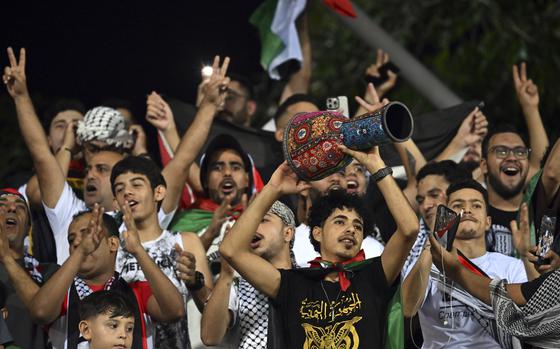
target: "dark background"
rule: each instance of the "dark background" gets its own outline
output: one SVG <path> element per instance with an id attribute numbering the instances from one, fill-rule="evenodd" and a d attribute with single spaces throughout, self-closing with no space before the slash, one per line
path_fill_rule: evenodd
<path id="1" fill-rule="evenodd" d="M 5 66 L 8 61 L 4 49 L 10 45 L 17 49 L 25 45 L 28 53 L 27 70 L 30 91 L 39 114 L 57 97 L 79 98 L 90 108 L 110 96 L 132 100 L 137 118 L 143 119 L 146 95 L 153 90 L 186 102 L 194 101 L 202 64 L 211 62 L 215 53 L 232 57 L 230 71 L 246 75 L 255 83 L 259 105 L 257 122 L 261 124 L 277 102 L 283 84 L 269 81 L 259 64 L 260 48 L 257 32 L 248 22 L 250 15 L 261 2 L 257 0 L 210 1 L 137 2 L 128 1 L 68 3 L 8 2 L 2 4 L 0 26 L 0 65 Z M 355 0 L 358 5 L 464 100 L 482 100 L 486 102 L 485 112 L 492 124 L 504 121 L 513 123 L 522 131 L 526 129 L 511 80 L 511 64 L 527 61 L 529 75 L 539 87 L 541 103 L 539 107 L 552 144 L 560 131 L 560 10 L 559 1 L 536 0 L 532 1 L 410 0 Z M 363 72 L 375 59 L 374 50 L 363 43 L 325 8 L 323 1 L 309 0 L 308 12 L 313 52 L 313 75 L 309 93 L 320 100 L 329 96 L 348 95 L 353 110 L 353 96 L 364 93 Z M 0 186 L 4 185 L 6 176 L 21 169 L 30 169 L 31 163 L 19 132 L 11 98 L 2 86 L 0 93 Z M 434 110 L 433 106 L 405 81 L 400 79 L 388 98 L 405 102 L 415 115 Z"/>
<path id="2" fill-rule="evenodd" d="M 9 14 L 3 11 L 0 61 L 4 66 L 7 62 L 4 47 L 11 46 L 15 48 L 26 47 L 28 55 L 27 73 L 31 92 L 54 96 L 74 97 L 82 100 L 89 106 L 107 97 L 144 98 L 149 91 L 155 90 L 187 100 L 194 99 L 202 64 L 210 62 L 215 54 L 228 55 L 232 58 L 231 70 L 243 74 L 250 74 L 259 70 L 259 42 L 256 30 L 248 22 L 248 18 L 261 1 L 254 0 L 237 1 L 217 1 L 145 2 L 115 1 L 111 3 L 97 2 L 51 3 L 22 4 Z"/>

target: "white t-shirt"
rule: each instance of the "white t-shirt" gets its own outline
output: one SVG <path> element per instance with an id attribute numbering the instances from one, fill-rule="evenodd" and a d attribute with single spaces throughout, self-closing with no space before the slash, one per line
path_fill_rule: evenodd
<path id="1" fill-rule="evenodd" d="M 319 256 L 319 253 L 315 251 L 313 246 L 309 238 L 310 229 L 307 225 L 302 223 L 296 228 L 295 237 L 293 248 L 293 252 L 296 260 L 296 264 L 300 267 L 310 267 L 308 262 Z M 384 249 L 383 245 L 372 236 L 367 236 L 362 242 L 362 248 L 365 252 L 366 258 L 371 258 L 380 256 Z"/>
<path id="2" fill-rule="evenodd" d="M 49 208 L 43 201 L 43 206 L 51 228 L 52 230 L 56 246 L 57 258 L 57 264 L 62 265 L 69 256 L 68 229 L 72 221 L 74 215 L 87 209 L 85 202 L 77 197 L 68 183 L 65 183 L 64 187 L 58 200 L 54 208 Z M 167 214 L 161 208 L 158 213 L 158 218 L 161 229 L 166 229 L 173 217 L 175 210 Z M 118 228 L 121 232 L 125 230 L 124 223 Z M 114 214 L 114 212 L 106 212 L 109 214 Z"/>
<path id="3" fill-rule="evenodd" d="M 178 289 L 182 296 L 185 305 L 188 294 L 186 287 L 176 274 L 176 260 L 174 245 L 177 244 L 184 249 L 181 233 L 172 233 L 165 229 L 160 236 L 154 240 L 143 242 L 142 245 L 151 258 L 160 269 Z M 156 336 L 154 340 L 156 345 L 174 347 L 186 347 L 189 340 L 186 332 L 188 331 L 188 322 L 186 316 L 184 318 L 172 323 L 159 323 L 155 324 Z M 115 268 L 120 274 L 122 278 L 128 282 L 139 281 L 147 281 L 143 272 L 138 262 L 135 257 L 123 249 L 121 244 L 118 249 Z M 147 335 L 154 335 L 153 331 L 148 331 L 154 329 L 154 324 L 149 320 L 146 325 L 147 328 Z"/>
<path id="4" fill-rule="evenodd" d="M 430 276 L 423 304 L 418 313 L 424 340 L 423 348 L 427 349 L 444 348 L 471 348 L 475 349 L 484 348 L 493 348 L 500 349 L 501 347 L 473 316 L 466 305 L 455 299 L 450 299 L 438 290 L 436 281 Z M 522 262 L 518 259 L 503 255 L 499 253 L 488 252 L 484 255 L 470 260 L 492 278 L 506 279 L 509 283 L 522 283 L 527 281 L 526 273 Z M 438 269 L 432 264 L 433 269 Z"/>

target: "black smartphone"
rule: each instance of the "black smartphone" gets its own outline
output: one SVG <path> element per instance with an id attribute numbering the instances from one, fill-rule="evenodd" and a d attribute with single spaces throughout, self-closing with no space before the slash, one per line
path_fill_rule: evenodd
<path id="1" fill-rule="evenodd" d="M 433 233 L 436 239 L 441 245 L 445 247 L 447 251 L 450 251 L 452 247 L 460 221 L 461 216 L 454 211 L 444 205 L 438 205 L 436 212 L 436 217 L 434 229 Z"/>

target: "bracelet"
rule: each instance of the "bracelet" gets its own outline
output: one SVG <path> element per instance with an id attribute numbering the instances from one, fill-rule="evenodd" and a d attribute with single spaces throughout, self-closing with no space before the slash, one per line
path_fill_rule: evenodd
<path id="1" fill-rule="evenodd" d="M 392 175 L 393 171 L 391 167 L 388 166 L 379 170 L 374 174 L 370 177 L 376 182 L 378 182 L 382 179 L 389 175 Z"/>

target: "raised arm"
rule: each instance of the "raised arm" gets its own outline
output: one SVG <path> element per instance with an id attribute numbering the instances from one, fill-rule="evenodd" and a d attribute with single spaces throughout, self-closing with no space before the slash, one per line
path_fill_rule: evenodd
<path id="1" fill-rule="evenodd" d="M 451 253 L 445 250 L 442 245 L 437 242 L 434 237 L 430 234 L 431 252 L 433 262 L 439 270 L 445 270 L 446 276 L 457 282 L 468 292 L 475 297 L 487 304 L 491 306 L 490 287 L 491 278 L 475 274 L 465 267 L 460 264 L 455 248 Z M 526 300 L 521 291 L 521 284 L 508 284 L 506 289 L 510 297 L 516 304 L 521 306 L 526 304 Z"/>
<path id="2" fill-rule="evenodd" d="M 478 142 L 482 142 L 482 140 L 488 132 L 488 122 L 486 117 L 478 107 L 475 107 L 472 112 L 468 114 L 461 124 L 455 136 L 442 152 L 436 156 L 435 161 L 440 161 L 449 159 L 454 161 L 454 155 L 466 148 L 474 145 Z"/>
<path id="3" fill-rule="evenodd" d="M 540 162 L 549 144 L 548 137 L 545 130 L 539 110 L 539 97 L 538 88 L 531 79 L 527 79 L 526 64 L 522 63 L 518 68 L 515 64 L 512 68 L 512 72 L 515 90 L 522 110 L 529 136 L 530 146 L 532 150 L 530 155 L 529 162 L 530 166 L 527 181 L 528 182 L 531 178 L 540 168 Z"/>
<path id="4" fill-rule="evenodd" d="M 419 228 L 418 220 L 411 206 L 392 176 L 388 175 L 378 181 L 377 184 L 396 223 L 397 229 L 387 244 L 381 256 L 381 259 L 384 271 L 388 284 L 392 284 L 400 274 L 402 268 L 411 248 L 416 240 Z M 342 151 L 352 156 L 368 169 L 370 173 L 375 174 L 386 166 L 379 154 L 378 147 L 375 147 L 367 153 L 351 150 L 343 146 L 338 146 Z"/>
<path id="5" fill-rule="evenodd" d="M 213 73 L 207 85 L 204 98 L 200 106 L 193 122 L 182 138 L 174 157 L 165 167 L 162 172 L 167 184 L 168 194 L 163 201 L 162 208 L 165 213 L 169 213 L 176 208 L 185 182 L 190 168 L 201 149 L 207 139 L 217 108 L 223 103 L 227 90 L 227 86 L 230 80 L 226 76 L 227 70 L 229 63 L 229 57 L 225 58 L 220 68 L 220 58 L 216 55 L 213 65 Z"/>
<path id="6" fill-rule="evenodd" d="M 377 182 L 378 187 L 384 198 L 397 226 L 397 231 L 393 235 L 387 244 L 381 256 L 384 272 L 388 283 L 392 284 L 399 275 L 411 248 L 415 242 L 419 229 L 419 225 L 417 217 L 405 196 L 396 183 L 392 176 L 386 176 Z M 342 151 L 350 155 L 360 162 L 373 175 L 386 166 L 379 153 L 378 147 L 374 147 L 367 153 L 349 149 L 344 146 L 338 146 Z M 386 102 L 381 102 L 374 88 L 372 94 L 372 101 L 371 105 L 372 111 L 384 106 Z"/>
<path id="7" fill-rule="evenodd" d="M 169 105 L 159 94 L 153 91 L 147 97 L 146 103 L 147 107 L 146 114 L 146 120 L 156 128 L 160 134 L 168 143 L 173 153 L 176 152 L 180 142 L 180 138 L 176 126 L 173 113 Z"/>
<path id="8" fill-rule="evenodd" d="M 430 271 L 432 263 L 432 257 L 429 249 L 431 245 L 427 244 L 421 254 L 415 265 L 402 282 L 401 292 L 402 295 L 403 311 L 404 316 L 411 317 L 415 315 L 422 305 L 426 294 L 426 290 L 428 286 L 428 282 L 430 277 Z"/>
<path id="9" fill-rule="evenodd" d="M 309 29 L 308 25 L 307 12 L 304 12 L 297 21 L 298 34 L 303 57 L 302 64 L 299 71 L 295 73 L 289 78 L 288 82 L 284 88 L 280 98 L 279 105 L 283 103 L 286 99 L 295 94 L 304 94 L 308 93 L 312 71 L 311 67 L 312 65 L 312 53 L 311 44 L 309 36 Z"/>
<path id="10" fill-rule="evenodd" d="M 200 238 L 194 233 L 182 233 L 182 238 L 184 250 L 176 244 L 175 248 L 178 254 L 177 259 L 177 265 L 179 278 L 184 281 L 199 311 L 202 313 L 205 303 L 213 291 L 212 274 L 207 262 L 206 251 L 202 245 Z M 200 272 L 204 277 L 204 285 L 200 288 L 195 290 L 191 287 L 196 283 L 195 272 Z"/>
<path id="11" fill-rule="evenodd" d="M 212 294 L 204 308 L 201 320 L 201 339 L 204 344 L 208 346 L 212 346 L 219 345 L 224 338 L 228 330 L 232 325 L 233 315 L 229 309 L 229 303 L 231 288 L 234 281 L 234 275 L 233 270 L 225 260 L 221 261 L 221 271 L 212 291 Z"/>
<path id="12" fill-rule="evenodd" d="M 389 55 L 381 49 L 378 49 L 376 55 L 376 62 L 372 64 L 366 69 L 365 74 L 366 77 L 370 76 L 373 77 L 380 77 L 380 73 L 379 71 L 382 66 L 389 63 L 390 59 Z M 389 78 L 376 88 L 376 93 L 379 98 L 383 98 L 395 85 L 397 80 L 397 74 L 391 70 L 387 70 L 387 77 Z M 375 97 L 372 95 L 370 85 L 374 84 L 368 83 L 363 99 L 369 103 L 372 103 Z M 366 113 L 369 109 L 360 103 L 355 115 L 361 115 Z"/>
<path id="13" fill-rule="evenodd" d="M 75 132 L 76 123 L 74 121 L 67 124 L 63 141 L 63 144 L 55 155 L 55 157 L 65 178 L 67 177 L 70 164 L 73 155 L 76 151 Z M 31 206 L 36 207 L 42 205 L 42 198 L 37 175 L 33 175 L 27 184 L 26 191 L 26 195 Z"/>
<path id="14" fill-rule="evenodd" d="M 226 235 L 220 246 L 220 255 L 227 260 L 238 273 L 257 289 L 269 297 L 276 298 L 280 285 L 280 272 L 269 262 L 252 252 L 250 244 L 262 219 L 276 200 L 283 195 L 292 194 L 311 187 L 307 184 L 299 181 L 297 176 L 285 161 L 283 162 L 272 175 L 269 181 L 232 227 L 231 232 Z"/>
<path id="15" fill-rule="evenodd" d="M 541 179 L 544 189 L 546 197 L 547 203 L 551 203 L 553 199 L 558 192 L 560 188 L 560 138 L 557 140 L 552 148 L 544 166 L 542 175 Z"/>
<path id="16" fill-rule="evenodd" d="M 7 87 L 8 92 L 12 97 L 15 103 L 17 114 L 19 127 L 26 145 L 30 152 L 36 171 L 43 202 L 50 208 L 54 208 L 62 192 L 65 182 L 65 176 L 55 157 L 50 150 L 46 135 L 38 118 L 34 109 L 32 101 L 27 88 L 25 69 L 26 59 L 25 48 L 20 49 L 19 63 L 11 47 L 7 49 L 10 65 L 4 69 L 3 80 Z"/>
<path id="17" fill-rule="evenodd" d="M 528 207 L 526 203 L 523 203 L 520 209 L 520 220 L 519 225 L 515 219 L 509 223 L 512 233 L 514 246 L 522 261 L 529 281 L 536 279 L 540 276 L 539 272 L 536 270 L 535 265 L 531 262 L 530 257 L 531 256 L 530 251 L 531 243 L 529 221 Z"/>
<path id="18" fill-rule="evenodd" d="M 159 321 L 166 322 L 175 321 L 183 317 L 185 313 L 183 299 L 178 290 L 169 279 L 154 262 L 141 244 L 138 232 L 134 223 L 128 202 L 127 202 L 120 208 L 123 213 L 123 220 L 127 229 L 123 234 L 125 244 L 124 248 L 135 257 L 139 264 L 152 291 L 152 294 L 148 300 L 147 305 L 149 315 Z"/>
<path id="19" fill-rule="evenodd" d="M 60 313 L 60 308 L 67 292 L 79 270 L 81 265 L 88 255 L 92 253 L 98 248 L 106 233 L 102 229 L 102 217 L 104 210 L 95 204 L 91 219 L 86 230 L 81 232 L 81 236 L 77 236 L 72 244 L 76 246 L 70 256 L 63 264 L 59 270 L 41 287 L 31 301 L 28 309 L 34 321 L 40 325 L 46 325 L 51 323 L 59 317 Z"/>
<path id="20" fill-rule="evenodd" d="M 0 207 L 0 261 L 3 265 L 17 294 L 27 309 L 31 306 L 31 301 L 39 289 L 39 286 L 33 281 L 29 275 L 17 262 L 15 258 L 16 257 L 9 247 L 9 242 L 6 234 L 5 227 L 6 218 L 5 220 L 6 208 L 4 207 Z"/>

